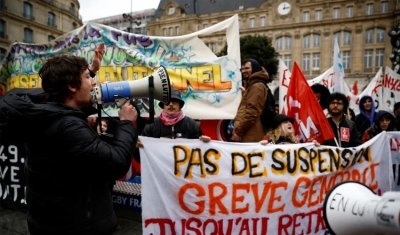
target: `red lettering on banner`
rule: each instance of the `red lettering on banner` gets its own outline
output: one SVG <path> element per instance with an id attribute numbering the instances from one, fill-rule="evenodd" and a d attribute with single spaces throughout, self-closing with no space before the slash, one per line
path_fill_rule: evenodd
<path id="1" fill-rule="evenodd" d="M 283 72 L 282 79 L 282 83 L 281 85 L 287 88 L 288 88 L 290 81 L 290 76 L 289 79 L 287 75 L 288 69 L 285 69 Z"/>
<path id="2" fill-rule="evenodd" d="M 387 75 L 386 73 L 385 78 L 384 87 L 387 88 L 388 88 L 393 91 L 400 91 L 400 80 L 396 79 L 392 77 L 389 77 L 388 73 Z"/>
<path id="3" fill-rule="evenodd" d="M 322 208 L 306 213 L 300 213 L 292 215 L 288 215 L 288 214 L 280 216 L 278 222 L 278 235 L 292 235 L 301 234 L 301 235 L 305 234 L 316 233 L 326 230 L 326 226 L 325 226 L 323 217 Z M 315 226 L 314 224 L 314 228 L 311 222 L 316 221 Z M 307 227 L 300 225 L 302 224 L 307 224 Z"/>
<path id="4" fill-rule="evenodd" d="M 193 218 L 181 219 L 180 224 L 181 231 L 179 231 L 179 234 L 188 234 L 185 232 L 191 232 L 197 235 L 231 235 L 233 231 L 239 231 L 235 234 L 246 235 L 267 235 L 268 231 L 268 224 L 269 218 L 265 217 L 257 218 L 246 218 L 244 219 L 240 218 L 224 220 L 224 219 L 217 220 L 210 218 L 204 221 L 198 218 Z M 156 229 L 160 231 L 159 235 L 164 235 L 168 234 L 177 235 L 177 232 L 175 226 L 175 222 L 170 219 L 162 218 L 152 218 L 144 220 L 145 228 L 151 225 L 156 225 Z M 224 226 L 226 222 L 228 222 L 227 226 Z M 227 229 L 224 232 L 224 227 Z"/>
<path id="5" fill-rule="evenodd" d="M 396 138 L 390 138 L 390 150 L 393 151 L 400 151 L 400 140 Z"/>
<path id="6" fill-rule="evenodd" d="M 372 91 L 372 94 L 377 94 L 378 93 L 377 89 L 380 87 L 382 87 L 382 77 L 381 75 L 381 79 L 380 79 L 377 81 L 375 86 Z"/>

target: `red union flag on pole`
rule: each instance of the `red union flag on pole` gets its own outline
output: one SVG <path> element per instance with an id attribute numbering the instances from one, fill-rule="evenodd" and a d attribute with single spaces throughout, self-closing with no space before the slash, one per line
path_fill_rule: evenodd
<path id="1" fill-rule="evenodd" d="M 308 83 L 296 62 L 293 67 L 292 73 L 286 99 L 287 110 L 285 110 L 286 115 L 295 118 L 294 127 L 296 137 L 302 142 L 310 141 L 314 139 L 321 143 L 327 140 L 334 138 L 334 135 L 327 119 L 324 114 L 322 109 L 319 104 Z"/>

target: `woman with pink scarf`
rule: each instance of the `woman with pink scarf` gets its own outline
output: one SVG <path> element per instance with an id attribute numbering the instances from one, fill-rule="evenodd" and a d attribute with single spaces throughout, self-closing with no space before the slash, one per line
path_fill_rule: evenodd
<path id="1" fill-rule="evenodd" d="M 181 138 L 190 139 L 199 139 L 204 142 L 208 142 L 211 140 L 210 137 L 203 135 L 200 128 L 199 124 L 191 118 L 187 117 L 181 109 L 184 105 L 184 100 L 182 100 L 180 92 L 176 88 L 171 88 L 171 102 L 167 105 L 162 102 L 159 103 L 159 106 L 163 109 L 159 117 L 154 120 L 154 122 L 146 126 L 143 131 L 141 135 L 150 137 L 159 138 L 164 138 L 177 139 Z M 143 147 L 139 140 L 138 141 L 137 147 Z"/>

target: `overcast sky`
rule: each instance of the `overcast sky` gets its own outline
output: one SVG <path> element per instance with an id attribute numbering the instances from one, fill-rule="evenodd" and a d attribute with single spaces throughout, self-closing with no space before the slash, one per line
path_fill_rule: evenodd
<path id="1" fill-rule="evenodd" d="M 159 4 L 160 0 L 78 0 L 80 4 L 80 8 L 79 12 L 83 19 L 83 22 L 110 16 L 137 11 L 154 8 L 157 9 Z"/>

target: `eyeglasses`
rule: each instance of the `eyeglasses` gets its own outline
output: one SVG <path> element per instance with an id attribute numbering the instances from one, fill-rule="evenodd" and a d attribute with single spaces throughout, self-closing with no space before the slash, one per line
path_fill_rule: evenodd
<path id="1" fill-rule="evenodd" d="M 344 104 L 341 102 L 332 102 L 329 104 L 334 105 L 341 106 Z"/>

